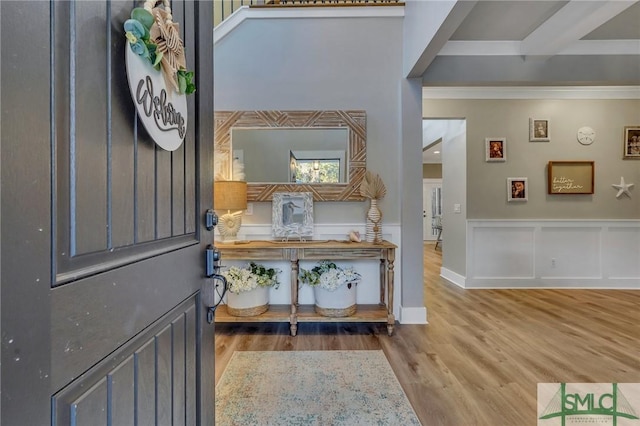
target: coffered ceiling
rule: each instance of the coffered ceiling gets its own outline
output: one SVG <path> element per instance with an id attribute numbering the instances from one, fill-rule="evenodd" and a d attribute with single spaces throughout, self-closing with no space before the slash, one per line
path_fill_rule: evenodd
<path id="1" fill-rule="evenodd" d="M 463 1 L 457 2 L 425 50 L 420 67 L 414 68 L 409 76 L 422 76 L 424 86 L 470 85 L 640 85 L 640 1 L 621 0 L 521 1 Z"/>

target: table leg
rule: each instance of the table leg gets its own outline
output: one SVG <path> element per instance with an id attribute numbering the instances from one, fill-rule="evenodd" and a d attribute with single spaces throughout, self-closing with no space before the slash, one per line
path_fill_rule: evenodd
<path id="1" fill-rule="evenodd" d="M 291 275 L 290 279 L 291 287 L 291 303 L 290 326 L 290 332 L 292 336 L 296 336 L 297 332 L 297 321 L 298 299 L 298 277 L 299 263 L 296 255 L 291 260 Z"/>
<path id="2" fill-rule="evenodd" d="M 394 299 L 393 301 L 394 289 L 394 272 L 395 250 L 390 248 L 387 252 L 387 270 L 386 277 L 387 299 L 387 306 L 388 318 L 387 323 L 388 335 L 392 335 L 394 329 L 395 323 L 395 318 L 393 313 Z"/>
<path id="3" fill-rule="evenodd" d="M 386 269 L 387 271 L 386 264 L 386 256 L 383 256 L 380 260 L 380 275 L 379 279 L 380 287 L 379 285 L 380 295 L 380 305 L 384 305 L 385 303 L 386 285 Z"/>

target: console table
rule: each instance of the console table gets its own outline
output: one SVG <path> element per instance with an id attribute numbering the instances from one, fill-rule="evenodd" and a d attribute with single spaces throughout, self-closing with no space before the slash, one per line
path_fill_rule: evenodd
<path id="1" fill-rule="evenodd" d="M 290 241 L 252 240 L 216 244 L 222 255 L 222 260 L 245 260 L 249 261 L 272 260 L 285 260 L 291 263 L 291 302 L 287 305 L 270 305 L 268 312 L 252 317 L 238 317 L 229 315 L 224 304 L 216 310 L 215 322 L 289 322 L 291 335 L 296 336 L 298 322 L 386 322 L 389 336 L 393 333 L 395 322 L 393 311 L 394 273 L 395 250 L 397 246 L 387 241 L 373 243 L 330 240 Z M 333 261 L 346 260 L 376 259 L 380 260 L 380 274 L 379 278 L 380 296 L 380 304 L 359 304 L 354 315 L 346 317 L 326 317 L 315 313 L 313 305 L 298 305 L 298 282 L 299 260 L 329 260 Z"/>

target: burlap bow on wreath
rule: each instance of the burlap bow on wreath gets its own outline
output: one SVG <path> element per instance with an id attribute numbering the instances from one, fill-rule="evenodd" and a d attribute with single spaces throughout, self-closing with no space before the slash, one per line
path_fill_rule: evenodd
<path id="1" fill-rule="evenodd" d="M 167 86 L 173 86 L 176 91 L 180 91 L 177 79 L 177 74 L 179 70 L 186 69 L 186 61 L 184 51 L 183 42 L 179 34 L 179 24 L 173 22 L 170 6 L 168 1 L 164 0 L 164 10 L 159 7 L 151 8 L 147 5 L 157 3 L 153 0 L 151 1 L 146 1 L 144 7 L 154 16 L 154 23 L 150 30 L 150 40 L 154 42 L 157 46 L 158 51 L 162 53 L 161 66 L 162 72 Z"/>

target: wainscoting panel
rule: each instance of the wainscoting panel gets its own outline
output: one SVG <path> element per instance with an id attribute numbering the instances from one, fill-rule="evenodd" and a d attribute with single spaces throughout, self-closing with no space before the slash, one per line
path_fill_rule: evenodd
<path id="1" fill-rule="evenodd" d="M 605 273 L 609 278 L 630 280 L 637 279 L 640 275 L 640 228 L 636 227 L 620 226 L 609 226 L 607 234 L 603 244 L 606 269 Z"/>
<path id="2" fill-rule="evenodd" d="M 590 221 L 552 220 L 529 221 L 511 220 L 469 220 L 467 224 L 467 275 L 464 281 L 464 287 L 469 288 L 640 288 L 640 220 L 594 220 Z"/>
<path id="3" fill-rule="evenodd" d="M 495 279 L 515 277 L 520 278 L 534 278 L 534 234 L 535 228 L 531 227 L 514 228 L 486 227 L 477 229 L 473 240 L 474 250 L 477 255 L 474 259 L 474 270 L 477 277 L 487 279 L 491 278 Z"/>
<path id="4" fill-rule="evenodd" d="M 537 268 L 542 278 L 593 278 L 598 279 L 602 277 L 601 264 L 600 260 L 601 252 L 600 236 L 602 231 L 602 227 L 572 227 L 544 226 L 540 228 L 539 246 L 542 250 L 537 258 Z"/>

